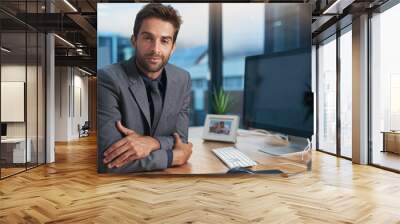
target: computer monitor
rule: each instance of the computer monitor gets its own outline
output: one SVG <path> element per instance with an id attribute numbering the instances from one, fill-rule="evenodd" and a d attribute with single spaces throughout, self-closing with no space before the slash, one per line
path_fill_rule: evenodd
<path id="1" fill-rule="evenodd" d="M 1 123 L 1 136 L 3 137 L 7 136 L 7 124 L 5 123 Z"/>
<path id="2" fill-rule="evenodd" d="M 311 49 L 300 49 L 291 51 L 246 57 L 245 64 L 244 112 L 244 127 L 251 128 L 264 129 L 289 135 L 310 138 L 313 134 L 313 94 L 311 90 Z"/>

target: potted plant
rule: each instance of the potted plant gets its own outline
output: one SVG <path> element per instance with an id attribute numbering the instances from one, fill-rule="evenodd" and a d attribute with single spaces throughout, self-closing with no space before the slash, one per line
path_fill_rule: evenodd
<path id="1" fill-rule="evenodd" d="M 228 112 L 231 108 L 233 102 L 231 96 L 221 88 L 219 89 L 214 89 L 212 96 L 213 103 L 212 101 L 212 103 L 215 115 L 216 114 L 223 115 L 228 113 Z"/>

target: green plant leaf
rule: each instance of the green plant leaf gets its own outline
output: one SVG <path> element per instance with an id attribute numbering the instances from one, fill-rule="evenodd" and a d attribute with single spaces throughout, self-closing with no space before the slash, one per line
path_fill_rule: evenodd
<path id="1" fill-rule="evenodd" d="M 214 108 L 215 113 L 220 114 L 226 114 L 232 105 L 232 99 L 230 95 L 222 89 L 218 89 L 218 90 L 214 88 L 214 91 L 212 95 L 212 100 L 213 100 L 212 104 Z"/>

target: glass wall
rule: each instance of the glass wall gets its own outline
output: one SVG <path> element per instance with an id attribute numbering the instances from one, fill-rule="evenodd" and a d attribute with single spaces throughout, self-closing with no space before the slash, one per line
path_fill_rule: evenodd
<path id="1" fill-rule="evenodd" d="M 372 147 L 372 163 L 378 165 L 397 170 L 400 170 L 400 76 L 400 65 L 398 55 L 400 51 L 400 31 L 397 24 L 400 20 L 400 4 L 398 4 L 380 14 L 374 14 L 371 20 L 371 45 L 371 65 L 372 69 L 371 76 L 371 104 L 370 108 L 371 124 L 370 128 Z"/>
<path id="2" fill-rule="evenodd" d="M 2 56 L 1 57 L 1 104 L 0 108 L 1 112 L 2 135 L 1 146 L 1 162 L 2 160 L 1 173 L 2 177 L 11 175 L 17 173 L 26 169 L 25 164 L 26 158 L 31 155 L 26 154 L 26 140 L 25 96 L 26 90 L 26 60 L 27 56 L 26 47 L 26 33 L 22 31 L 20 32 L 12 32 L 8 33 L 2 32 L 1 37 Z"/>
<path id="3" fill-rule="evenodd" d="M 350 26 L 343 30 L 339 39 L 340 43 L 340 50 L 339 48 L 340 56 L 340 155 L 348 158 L 352 158 L 352 37 L 351 26 Z"/>
<path id="4" fill-rule="evenodd" d="M 336 79 L 337 75 L 336 68 L 336 36 L 333 36 L 320 44 L 317 51 L 318 57 L 318 100 L 317 104 L 318 108 L 318 149 L 328 152 L 336 154 L 337 143 L 336 138 L 337 134 L 336 115 L 336 95 L 337 91 L 336 84 L 337 80 Z"/>
<path id="5" fill-rule="evenodd" d="M 1 103 L 0 107 L 1 115 L 1 128 L 0 161 L 0 177 L 3 178 L 36 166 L 45 162 L 45 81 L 44 69 L 45 59 L 45 36 L 36 29 L 16 18 L 8 14 L 0 13 L 0 40 L 1 54 L 0 61 L 1 71 L 0 75 L 1 87 Z M 28 2 L 24 1 L 15 2 L 5 1 L 0 3 L 0 7 L 10 9 L 16 10 L 17 16 L 24 17 L 25 12 L 36 13 L 43 11 L 43 1 Z"/>

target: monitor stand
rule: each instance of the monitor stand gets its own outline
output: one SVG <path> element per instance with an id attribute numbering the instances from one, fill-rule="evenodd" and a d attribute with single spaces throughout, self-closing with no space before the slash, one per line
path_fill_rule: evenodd
<path id="1" fill-rule="evenodd" d="M 261 129 L 250 129 L 251 132 L 261 133 L 265 135 L 265 144 L 264 148 L 260 149 L 260 151 L 274 156 L 279 156 L 288 154 L 300 152 L 305 150 L 309 147 L 311 147 L 310 141 L 306 138 L 296 136 L 286 135 L 279 133 L 273 133 L 269 131 Z"/>
<path id="2" fill-rule="evenodd" d="M 311 145 L 311 142 L 306 138 L 299 137 L 295 136 L 289 136 L 288 139 L 288 144 L 286 145 L 281 145 L 271 144 L 267 141 L 266 145 L 262 149 L 258 150 L 272 156 L 284 156 L 289 155 L 293 153 L 300 153 L 305 151 L 306 150 L 310 149 Z M 307 156 L 306 155 L 306 159 L 308 157 L 305 162 L 306 168 L 307 166 L 307 171 L 311 171 L 312 163 L 311 157 Z M 303 155 L 302 153 L 302 157 L 303 159 Z"/>
<path id="3" fill-rule="evenodd" d="M 305 138 L 294 136 L 288 136 L 288 138 L 285 142 L 284 140 L 280 141 L 283 144 L 276 144 L 277 140 L 270 140 L 274 138 L 280 138 L 275 136 L 273 137 L 268 137 L 264 148 L 263 148 L 259 150 L 263 152 L 274 156 L 279 156 L 303 151 L 307 149 L 309 145 L 309 141 Z"/>

